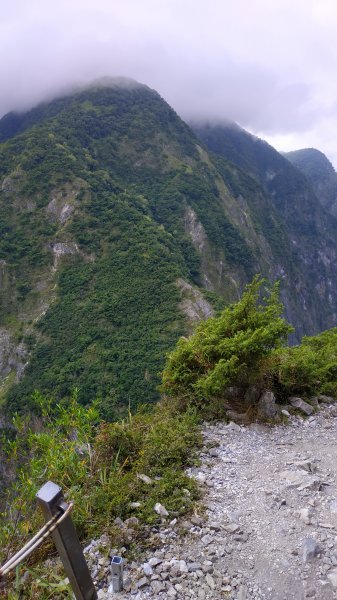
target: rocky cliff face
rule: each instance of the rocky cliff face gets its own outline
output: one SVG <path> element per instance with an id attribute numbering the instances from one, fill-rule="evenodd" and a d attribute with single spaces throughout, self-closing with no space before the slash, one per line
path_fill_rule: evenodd
<path id="1" fill-rule="evenodd" d="M 285 157 L 306 176 L 311 184 L 318 199 L 326 210 L 331 213 L 334 217 L 337 217 L 337 175 L 331 163 L 323 153 L 313 148 L 310 148 L 284 153 Z"/>
<path id="2" fill-rule="evenodd" d="M 272 280 L 280 278 L 287 316 L 297 329 L 297 336 L 321 330 L 336 324 L 337 274 L 335 220 L 327 217 L 305 177 L 273 149 L 240 130 L 216 132 L 217 145 L 198 128 L 195 134 L 154 91 L 139 85 L 125 85 L 120 80 L 108 86 L 97 86 L 41 106 L 23 115 L 9 115 L 0 121 L 0 258 L 1 304 L 0 325 L 5 343 L 0 368 L 2 391 L 10 410 L 28 404 L 34 388 L 59 399 L 69 396 L 74 385 L 80 388 L 80 401 L 89 402 L 98 396 L 104 416 L 113 416 L 124 405 L 157 399 L 156 388 L 166 352 L 173 347 L 178 337 L 190 330 L 192 320 L 212 314 L 215 307 L 238 298 L 244 285 L 258 272 Z"/>
<path id="3" fill-rule="evenodd" d="M 264 236 L 272 243 L 273 255 L 269 263 L 274 265 L 276 271 L 283 282 L 283 298 L 287 307 L 288 318 L 298 326 L 301 334 L 334 326 L 336 322 L 336 271 L 334 262 L 336 258 L 336 233 L 337 221 L 330 216 L 319 201 L 308 179 L 295 167 L 268 144 L 249 134 L 235 125 L 216 126 L 204 125 L 193 125 L 194 130 L 210 151 L 234 163 L 238 169 L 245 171 L 245 176 L 249 175 L 260 188 L 260 195 L 264 200 L 265 213 L 261 214 L 262 201 L 259 208 L 256 201 L 252 206 L 254 195 L 251 191 L 245 196 L 255 214 L 259 209 L 258 220 L 263 227 Z M 273 216 L 274 224 L 272 228 L 268 227 L 268 214 Z M 300 305 L 304 319 L 301 319 L 296 306 Z M 296 294 L 295 304 L 290 298 Z"/>

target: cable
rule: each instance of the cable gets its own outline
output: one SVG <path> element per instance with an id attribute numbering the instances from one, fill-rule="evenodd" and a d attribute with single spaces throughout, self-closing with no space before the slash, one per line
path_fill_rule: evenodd
<path id="1" fill-rule="evenodd" d="M 2 577 L 13 569 L 32 553 L 60 524 L 69 514 L 73 508 L 73 502 L 70 502 L 65 511 L 58 513 L 51 518 L 38 532 L 29 542 L 3 565 L 0 569 L 0 577 Z"/>

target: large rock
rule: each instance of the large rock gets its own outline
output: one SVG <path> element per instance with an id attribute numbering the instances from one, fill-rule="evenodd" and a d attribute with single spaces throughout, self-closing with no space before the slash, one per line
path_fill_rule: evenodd
<path id="1" fill-rule="evenodd" d="M 290 405 L 296 408 L 308 416 L 311 415 L 314 409 L 313 408 L 309 403 L 305 402 L 302 398 L 296 397 L 293 397 L 289 398 Z"/>
<path id="2" fill-rule="evenodd" d="M 264 391 L 261 396 L 258 403 L 258 418 L 263 420 L 274 419 L 277 415 L 278 412 L 276 404 L 276 400 L 273 392 L 269 391 Z"/>

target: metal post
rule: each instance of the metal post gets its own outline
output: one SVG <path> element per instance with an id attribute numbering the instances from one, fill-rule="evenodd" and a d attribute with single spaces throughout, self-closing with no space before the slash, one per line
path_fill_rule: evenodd
<path id="1" fill-rule="evenodd" d="M 97 600 L 97 595 L 74 525 L 69 515 L 55 530 L 52 534 L 54 541 L 75 596 L 77 600 Z M 68 505 L 64 499 L 62 489 L 54 483 L 49 481 L 40 489 L 36 496 L 38 504 L 41 506 L 44 516 L 47 521 L 62 509 L 65 510 Z"/>
<path id="2" fill-rule="evenodd" d="M 122 557 L 117 556 L 113 556 L 111 562 L 111 566 L 112 584 L 113 592 L 119 592 L 123 590 L 123 561 Z"/>

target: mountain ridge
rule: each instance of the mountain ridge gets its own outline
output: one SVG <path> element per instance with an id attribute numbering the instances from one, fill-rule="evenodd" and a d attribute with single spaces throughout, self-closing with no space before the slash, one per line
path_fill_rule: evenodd
<path id="1" fill-rule="evenodd" d="M 331 223 L 327 229 L 327 240 L 320 242 L 322 212 L 317 208 L 317 222 L 296 223 L 300 249 L 291 242 L 288 229 L 292 217 L 280 212 L 282 186 L 279 182 L 276 202 L 263 180 L 208 148 L 157 93 L 144 86 L 102 86 L 86 89 L 35 108 L 24 115 L 5 117 L 0 121 L 0 146 L 0 207 L 2 230 L 0 253 L 3 286 L 0 295 L 2 310 L 0 328 L 5 350 L 0 361 L 1 389 L 9 410 L 32 406 L 31 396 L 35 388 L 59 400 L 70 395 L 72 387 L 79 387 L 79 400 L 85 404 L 99 397 L 102 413 L 110 418 L 125 406 L 157 400 L 159 375 L 166 353 L 172 349 L 178 337 L 191 329 L 191 315 L 206 316 L 223 304 L 237 299 L 246 283 L 258 272 L 273 280 L 280 278 L 288 318 L 297 324 L 299 336 L 335 325 L 336 319 L 337 274 L 334 265 L 335 247 L 331 242 Z M 292 198 L 314 203 L 315 198 L 306 178 L 294 167 Z M 322 289 L 317 289 L 318 277 L 310 272 L 321 268 Z M 312 259 L 308 250 L 309 240 L 316 253 Z M 298 197 L 295 193 L 298 180 L 303 188 Z M 291 165 L 276 153 L 277 161 Z"/>

